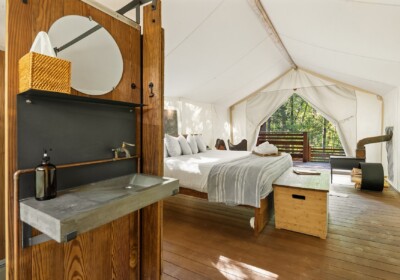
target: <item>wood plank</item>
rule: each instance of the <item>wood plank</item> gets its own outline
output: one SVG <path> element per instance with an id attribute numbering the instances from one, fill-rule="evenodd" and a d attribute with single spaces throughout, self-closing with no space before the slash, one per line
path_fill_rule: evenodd
<path id="1" fill-rule="evenodd" d="M 272 205 L 273 207 L 273 193 L 270 194 L 270 195 L 265 198 L 260 200 L 260 207 L 258 208 L 254 208 L 254 232 L 255 236 L 258 236 L 262 231 L 267 224 L 269 220 L 273 210 Z"/>
<path id="2" fill-rule="evenodd" d="M 181 271 L 191 272 L 193 263 L 200 263 L 213 269 L 218 268 L 223 271 L 229 267 L 240 267 L 244 264 L 276 274 L 282 279 L 400 279 L 400 244 L 397 239 L 400 228 L 393 225 L 392 217 L 387 218 L 387 213 L 400 217 L 400 208 L 396 207 L 400 201 L 400 195 L 390 188 L 380 193 L 359 192 L 350 185 L 334 185 L 333 189 L 338 192 L 349 194 L 348 198 L 331 196 L 329 208 L 330 216 L 329 234 L 326 240 L 284 230 L 275 229 L 273 223 L 269 223 L 257 239 L 252 236 L 248 226 L 243 224 L 253 215 L 248 209 L 231 207 L 219 204 L 211 204 L 202 200 L 181 195 L 169 198 L 165 203 L 164 224 L 165 239 L 163 251 L 177 255 L 188 260 L 174 259 L 164 254 L 164 264 L 175 265 L 174 277 L 178 279 L 189 279 L 181 275 Z M 368 214 L 361 214 L 355 210 L 359 207 L 374 213 L 374 219 L 370 221 Z M 243 269 L 243 278 L 252 279 L 247 270 Z M 221 256 L 225 257 L 225 265 L 217 266 Z"/>
<path id="3" fill-rule="evenodd" d="M 273 194 L 270 194 L 269 196 L 263 199 L 260 199 L 260 207 L 258 208 L 246 205 L 238 205 L 240 206 L 249 208 L 254 209 L 254 235 L 257 236 L 263 230 L 265 226 L 268 222 L 272 214 L 273 210 Z M 208 194 L 190 189 L 188 188 L 180 187 L 179 192 L 181 194 L 195 197 L 208 200 Z"/>
<path id="4" fill-rule="evenodd" d="M 186 256 L 179 255 L 165 250 L 163 254 L 164 259 L 168 262 L 173 263 L 178 263 L 182 266 L 190 266 L 190 271 L 196 274 L 204 277 L 210 279 L 220 279 L 222 280 L 227 278 L 232 279 L 242 279 L 228 272 L 225 274 L 228 274 L 227 277 L 218 270 L 207 265 L 196 261 L 191 261 L 188 257 L 187 259 L 188 252 L 185 253 Z"/>
<path id="5" fill-rule="evenodd" d="M 275 275 L 264 270 L 248 265 L 241 263 L 241 262 L 232 260 L 223 256 L 220 256 L 217 261 L 215 258 L 211 258 L 208 254 L 205 254 L 191 248 L 185 247 L 180 244 L 174 243 L 164 242 L 164 260 L 175 263 L 172 257 L 179 256 L 181 262 L 188 260 L 192 262 L 197 262 L 202 264 L 206 266 L 213 262 L 215 268 L 222 272 L 225 277 L 221 279 L 229 279 L 236 278 L 243 279 L 243 274 L 249 275 L 251 279 L 276 279 Z M 221 276 L 221 274 L 215 276 L 217 278 Z M 211 274 L 206 276 L 212 276 Z M 214 274 L 214 271 L 211 272 Z M 214 280 L 214 276 L 212 277 Z"/>
<path id="6" fill-rule="evenodd" d="M 312 190 L 324 192 L 328 192 L 330 184 L 330 172 L 322 170 L 320 175 L 298 175 L 293 172 L 293 168 L 289 168 L 288 170 L 283 173 L 280 177 L 273 182 L 273 187 L 277 186 L 282 187 L 282 192 L 284 188 L 290 189 L 287 191 L 294 191 L 301 192 L 301 190 Z"/>
<path id="7" fill-rule="evenodd" d="M 122 218 L 112 222 L 111 225 L 111 232 L 110 237 L 112 241 L 111 250 L 111 259 L 112 279 L 130 279 L 131 271 L 130 265 L 131 253 L 131 247 L 126 245 L 130 244 L 130 225 L 130 221 L 137 212 L 127 215 Z M 135 235 L 138 235 L 137 230 Z"/>
<path id="8" fill-rule="evenodd" d="M 179 192 L 181 194 L 182 194 L 186 195 L 200 198 L 209 200 L 208 199 L 208 194 L 206 193 L 201 192 L 193 190 L 188 188 L 180 187 Z"/>
<path id="9" fill-rule="evenodd" d="M 142 44 L 143 52 L 143 97 L 144 103 L 148 105 L 143 109 L 143 133 L 142 137 L 143 141 L 142 153 L 143 163 L 143 172 L 149 174 L 163 176 L 163 168 L 163 148 L 163 117 L 164 95 L 164 41 L 163 32 L 161 26 L 161 1 L 157 0 L 155 10 L 149 5 L 143 7 L 143 40 Z M 162 271 L 161 264 L 162 214 L 162 201 L 151 205 L 141 210 L 141 250 L 140 262 L 141 266 L 141 279 L 160 279 Z M 149 86 L 153 82 L 153 88 L 154 96 L 151 98 Z"/>
<path id="10" fill-rule="evenodd" d="M 20 231 L 19 226 L 14 223 L 14 217 L 17 213 L 13 201 L 13 195 L 12 191 L 13 179 L 13 174 L 16 170 L 17 163 L 16 138 L 16 100 L 15 96 L 18 92 L 18 60 L 27 53 L 30 48 L 33 38 L 31 21 L 32 19 L 32 2 L 23 5 L 22 1 L 7 1 L 6 10 L 6 20 L 7 24 L 6 37 L 7 50 L 6 57 L 6 85 L 5 108 L 5 172 L 6 192 L 5 196 L 6 214 L 6 257 L 7 275 L 8 279 L 32 279 L 32 270 L 30 260 L 22 267 L 19 257 L 22 253 L 20 247 L 19 235 Z M 24 253 L 28 255 L 32 252 L 28 249 Z"/>
<path id="11" fill-rule="evenodd" d="M 8 51 L 6 55 L 7 65 L 6 73 L 7 79 L 5 102 L 6 125 L 5 162 L 7 234 L 7 272 L 9 279 L 114 279 L 122 279 L 138 279 L 139 265 L 139 235 L 138 214 L 131 214 L 135 222 L 128 222 L 131 218 L 126 217 L 87 233 L 66 244 L 59 244 L 55 242 L 46 243 L 22 250 L 20 244 L 20 228 L 19 223 L 14 222 L 14 215 L 18 216 L 18 205 L 13 205 L 13 195 L 12 191 L 13 175 L 17 168 L 16 131 L 16 95 L 18 91 L 18 59 L 28 52 L 38 31 L 47 31 L 53 22 L 63 15 L 73 15 L 91 16 L 108 30 L 114 38 L 121 49 L 124 63 L 124 72 L 122 80 L 113 92 L 102 97 L 123 101 L 133 102 L 130 88 L 132 81 L 140 85 L 140 52 L 131 55 L 132 50 L 140 50 L 140 33 L 133 28 L 80 1 L 72 0 L 40 0 L 30 1 L 26 4 L 21 1 L 8 1 L 6 6 L 7 10 L 7 47 Z M 73 90 L 73 94 L 81 94 Z M 140 86 L 134 92 L 138 93 Z"/>
<path id="12" fill-rule="evenodd" d="M 5 52 L 0 50 L 0 111 L 0 161 L 4 163 L 5 161 L 4 139 L 5 137 L 5 116 L 4 112 L 5 112 L 4 108 L 5 104 Z M 5 250 L 6 252 L 5 243 L 5 206 L 4 208 L 5 202 L 4 196 L 5 194 L 5 189 L 4 184 L 5 180 L 4 169 L 4 165 L 0 170 L 0 215 L 0 260 L 5 258 Z"/>
<path id="13" fill-rule="evenodd" d="M 189 270 L 187 270 L 175 264 L 166 261 L 163 263 L 164 267 L 164 273 L 171 276 L 174 279 L 186 279 L 201 280 L 210 279 L 207 277 L 205 277 L 198 274 Z"/>

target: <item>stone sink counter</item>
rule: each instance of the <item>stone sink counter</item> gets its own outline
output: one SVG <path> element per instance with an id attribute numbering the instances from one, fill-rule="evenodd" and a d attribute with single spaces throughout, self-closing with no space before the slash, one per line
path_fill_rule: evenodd
<path id="1" fill-rule="evenodd" d="M 20 201 L 20 220 L 35 228 L 60 243 L 68 240 L 67 236 L 74 235 L 88 231 L 110 222 L 149 205 L 175 194 L 179 192 L 179 180 L 170 178 L 154 176 L 142 174 L 133 174 L 101 181 L 58 192 L 57 198 L 45 201 L 38 201 L 34 198 L 28 198 Z"/>

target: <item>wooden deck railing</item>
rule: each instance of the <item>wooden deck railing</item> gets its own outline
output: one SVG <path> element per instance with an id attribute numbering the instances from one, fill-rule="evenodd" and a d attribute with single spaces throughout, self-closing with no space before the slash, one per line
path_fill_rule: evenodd
<path id="1" fill-rule="evenodd" d="M 345 156 L 345 153 L 343 149 L 339 148 L 325 148 L 325 149 L 321 147 L 311 147 L 311 161 L 316 162 L 329 162 L 329 158 L 331 155 L 336 156 Z"/>
<path id="2" fill-rule="evenodd" d="M 310 149 L 308 137 L 308 132 L 298 133 L 272 132 L 260 131 L 259 136 L 257 141 L 257 145 L 261 144 L 267 141 L 272 144 L 276 145 L 279 151 L 286 152 L 290 154 L 294 160 L 301 160 L 304 162 L 310 161 Z"/>
<path id="3" fill-rule="evenodd" d="M 329 162 L 329 156 L 333 155 L 336 156 L 345 156 L 344 150 L 340 148 L 334 148 L 310 147 L 309 143 L 308 134 L 307 132 L 298 133 L 270 132 L 260 131 L 259 136 L 257 141 L 257 145 L 261 144 L 267 141 L 272 144 L 276 145 L 279 151 L 284 152 L 291 154 L 293 160 L 301 160 L 304 162 L 312 161 L 315 162 Z"/>

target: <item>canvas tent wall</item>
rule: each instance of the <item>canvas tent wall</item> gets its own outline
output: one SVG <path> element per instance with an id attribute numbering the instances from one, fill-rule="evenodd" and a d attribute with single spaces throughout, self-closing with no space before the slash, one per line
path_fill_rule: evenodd
<path id="1" fill-rule="evenodd" d="M 236 142 L 244 138 L 248 140 L 249 150 L 255 145 L 260 126 L 282 105 L 295 92 L 304 99 L 327 119 L 336 127 L 346 154 L 354 157 L 357 141 L 364 137 L 380 135 L 382 130 L 382 101 L 380 97 L 328 80 L 321 78 L 302 70 L 292 70 L 277 80 L 252 94 L 247 98 L 232 107 L 232 122 L 233 140 Z M 381 144 L 367 147 L 367 160 L 377 162 L 381 162 Z"/>
<path id="2" fill-rule="evenodd" d="M 204 139 L 209 147 L 213 147 L 217 138 L 228 139 L 230 136 L 230 130 L 228 108 L 212 104 L 197 102 L 180 98 L 170 98 L 166 97 L 164 101 L 164 110 L 177 110 L 178 132 L 181 134 L 202 134 Z"/>

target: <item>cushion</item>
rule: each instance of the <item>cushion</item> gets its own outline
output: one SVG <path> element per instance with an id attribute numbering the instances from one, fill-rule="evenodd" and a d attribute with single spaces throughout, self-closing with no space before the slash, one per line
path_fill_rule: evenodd
<path id="1" fill-rule="evenodd" d="M 190 155 L 192 154 L 192 150 L 187 141 L 185 137 L 181 135 L 179 135 L 178 140 L 182 150 L 183 155 Z"/>
<path id="2" fill-rule="evenodd" d="M 207 146 L 202 136 L 203 135 L 196 135 L 195 137 L 199 151 L 200 152 L 206 152 L 207 150 Z"/>
<path id="3" fill-rule="evenodd" d="M 228 142 L 229 150 L 236 151 L 246 151 L 247 149 L 247 140 L 245 139 L 243 139 L 240 143 L 235 145 L 231 143 L 229 139 L 228 138 Z"/>
<path id="4" fill-rule="evenodd" d="M 195 136 L 191 135 L 188 135 L 187 140 L 188 143 L 191 149 L 193 154 L 195 154 L 199 152 L 196 139 Z"/>
<path id="5" fill-rule="evenodd" d="M 218 150 L 227 150 L 225 143 L 223 139 L 217 139 L 216 142 L 215 148 Z"/>
<path id="6" fill-rule="evenodd" d="M 177 137 L 169 136 L 171 135 L 166 134 L 165 137 L 166 146 L 167 150 L 169 156 L 173 157 L 175 156 L 179 156 L 182 154 L 182 150 Z"/>

